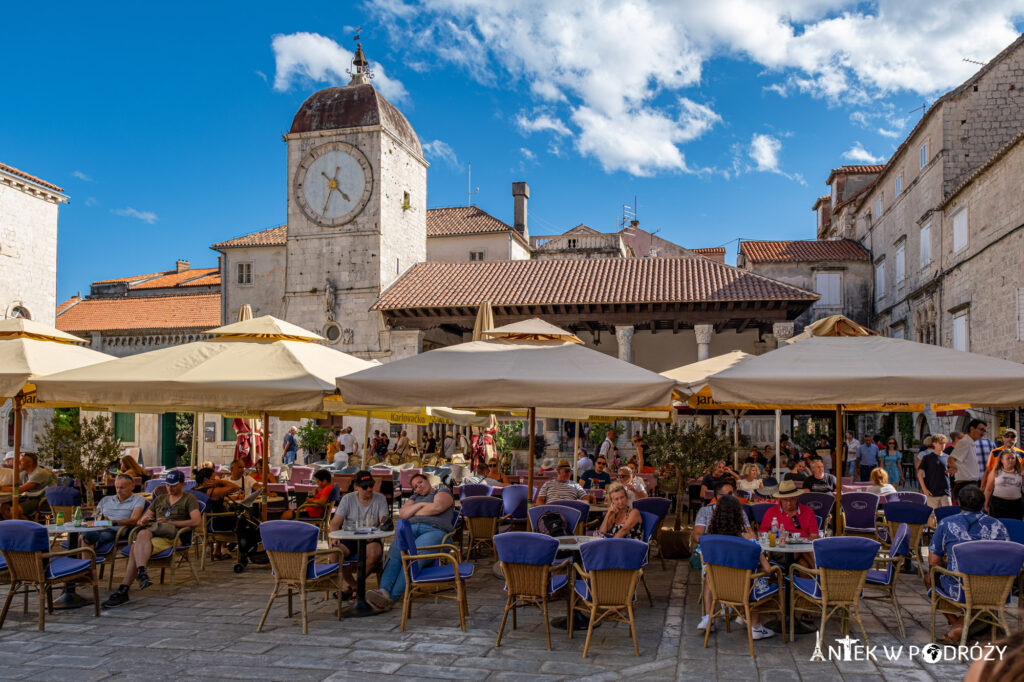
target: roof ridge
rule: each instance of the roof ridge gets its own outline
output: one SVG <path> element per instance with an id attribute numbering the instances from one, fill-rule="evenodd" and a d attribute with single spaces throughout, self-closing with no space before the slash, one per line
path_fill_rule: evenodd
<path id="1" fill-rule="evenodd" d="M 60 187 L 19 169 L 2 162 L 0 162 L 0 170 L 29 181 L 42 187 L 51 190 L 61 193 L 65 190 Z"/>

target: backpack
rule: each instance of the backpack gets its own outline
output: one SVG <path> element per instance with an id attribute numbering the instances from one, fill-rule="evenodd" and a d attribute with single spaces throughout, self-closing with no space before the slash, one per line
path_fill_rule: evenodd
<path id="1" fill-rule="evenodd" d="M 567 523 L 565 517 L 560 513 L 548 511 L 542 514 L 538 520 L 538 531 L 551 537 L 564 537 L 569 535 L 567 528 Z"/>

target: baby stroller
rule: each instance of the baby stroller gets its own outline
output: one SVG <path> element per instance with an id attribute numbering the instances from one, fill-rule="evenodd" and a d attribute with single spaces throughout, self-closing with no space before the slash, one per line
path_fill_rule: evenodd
<path id="1" fill-rule="evenodd" d="M 237 539 L 238 561 L 233 567 L 234 573 L 241 573 L 250 562 L 259 565 L 268 564 L 267 552 L 259 550 L 259 532 L 260 518 L 259 507 L 253 503 L 260 497 L 260 492 L 258 491 L 243 500 L 231 503 L 232 510 L 236 515 L 236 522 L 235 531 Z"/>

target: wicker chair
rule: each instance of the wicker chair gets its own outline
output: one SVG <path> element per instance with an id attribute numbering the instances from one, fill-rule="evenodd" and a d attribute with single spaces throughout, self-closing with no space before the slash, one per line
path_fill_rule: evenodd
<path id="1" fill-rule="evenodd" d="M 260 536 L 272 568 L 275 581 L 274 587 L 256 631 L 261 633 L 272 605 L 282 587 L 287 588 L 288 618 L 293 616 L 293 592 L 298 590 L 301 601 L 302 634 L 308 634 L 307 591 L 324 589 L 326 595 L 332 590 L 337 591 L 337 618 L 341 616 L 342 581 L 340 567 L 340 549 L 317 550 L 319 532 L 314 525 L 298 521 L 279 520 L 266 522 L 260 525 Z M 337 561 L 327 564 L 315 563 L 316 557 L 334 556 Z"/>
<path id="2" fill-rule="evenodd" d="M 932 514 L 932 509 L 926 505 L 913 502 L 893 501 L 886 504 L 884 508 L 884 516 L 888 529 L 888 537 L 895 541 L 896 529 L 901 525 L 908 525 L 909 539 L 906 555 L 916 562 L 918 574 L 923 578 L 925 573 L 920 551 L 922 534 Z"/>
<path id="3" fill-rule="evenodd" d="M 782 639 L 785 644 L 785 609 L 782 589 L 783 575 L 781 567 L 774 565 L 768 573 L 760 571 L 760 546 L 744 538 L 722 535 L 703 535 L 700 540 L 700 547 L 712 596 L 712 618 L 724 618 L 727 632 L 735 612 L 742 612 L 746 626 L 750 656 L 755 657 L 751 618 L 752 613 L 778 613 L 782 624 Z M 706 649 L 712 627 L 705 628 L 704 646 Z M 766 579 L 764 583 L 760 582 L 761 577 Z"/>
<path id="4" fill-rule="evenodd" d="M 875 521 L 880 498 L 876 494 L 868 492 L 853 492 L 842 495 L 841 502 L 843 521 L 843 535 L 857 537 L 866 537 L 873 539 L 877 537 Z"/>
<path id="5" fill-rule="evenodd" d="M 754 503 L 750 508 L 753 517 L 752 524 L 760 530 L 760 526 L 765 515 L 769 509 L 778 503 L 773 502 Z"/>
<path id="6" fill-rule="evenodd" d="M 979 622 L 991 625 L 991 638 L 996 640 L 996 629 L 1001 627 L 1009 636 L 1009 629 L 1005 617 L 1005 606 L 1014 582 L 1024 566 L 1024 545 L 1003 540 L 977 540 L 959 543 L 950 549 L 949 563 L 957 570 L 931 566 L 931 640 L 935 641 L 935 613 L 964 617 L 960 646 L 965 646 L 972 623 Z"/>
<path id="7" fill-rule="evenodd" d="M 401 631 L 405 630 L 406 624 L 411 614 L 412 599 L 422 596 L 453 599 L 458 603 L 461 630 L 465 631 L 468 611 L 464 582 L 473 575 L 474 567 L 471 563 L 459 563 L 459 549 L 453 545 L 445 544 L 417 547 L 409 522 L 405 519 L 397 521 L 395 540 L 399 548 L 406 584 L 402 608 Z M 420 550 L 439 550 L 421 555 Z M 443 593 L 453 589 L 456 593 L 452 595 Z"/>
<path id="8" fill-rule="evenodd" d="M 652 543 L 655 535 L 660 525 L 660 520 L 655 514 L 644 511 L 640 511 L 643 529 L 643 540 L 648 544 L 649 548 L 648 557 L 650 556 Z M 653 608 L 653 599 L 646 581 L 645 575 L 641 574 L 640 581 L 647 595 L 649 601 L 649 605 Z"/>
<path id="9" fill-rule="evenodd" d="M 0 521 L 0 550 L 12 583 L 0 614 L 0 627 L 2 627 L 14 596 L 20 591 L 25 593 L 34 588 L 38 593 L 38 631 L 45 631 L 45 611 L 53 612 L 53 602 L 52 589 L 54 585 L 86 581 L 93 589 L 94 616 L 100 617 L 100 606 L 95 553 L 88 547 L 55 552 L 50 552 L 50 542 L 45 527 L 30 521 L 18 520 Z M 88 555 L 87 559 L 75 558 L 83 554 Z"/>
<path id="10" fill-rule="evenodd" d="M 516 610 L 524 606 L 534 606 L 542 611 L 546 634 L 547 650 L 551 649 L 550 625 L 548 615 L 548 603 L 550 598 L 565 588 L 570 583 L 565 573 L 554 575 L 571 563 L 569 558 L 559 564 L 553 564 L 559 545 L 557 539 L 533 533 L 511 532 L 494 537 L 494 544 L 499 563 L 506 582 L 507 599 L 495 646 L 500 646 L 508 615 L 511 610 L 513 630 L 517 627 Z M 567 610 L 567 620 L 571 620 L 571 605 L 570 590 L 565 590 Z"/>
<path id="11" fill-rule="evenodd" d="M 605 619 L 628 623 L 636 657 L 639 656 L 633 608 L 636 590 L 649 549 L 648 544 L 638 540 L 623 538 L 610 538 L 588 542 L 579 547 L 583 566 L 574 566 L 578 577 L 575 581 L 572 596 L 572 610 L 589 611 L 589 624 L 582 657 L 587 657 L 594 627 Z M 572 617 L 567 621 L 571 638 L 573 621 Z"/>
<path id="12" fill-rule="evenodd" d="M 467 547 L 464 556 L 465 560 L 471 560 L 474 550 L 493 548 L 498 522 L 503 510 L 503 504 L 500 498 L 488 496 L 473 496 L 464 498 L 461 503 L 461 515 L 464 526 L 468 533 Z"/>
<path id="13" fill-rule="evenodd" d="M 169 568 L 170 574 L 170 585 L 174 587 L 176 570 L 183 562 L 187 564 L 195 582 L 199 585 L 199 578 L 190 554 L 193 544 L 193 528 L 179 528 L 176 533 L 171 546 L 165 550 L 151 555 L 147 567 L 160 569 L 160 584 L 164 584 L 165 574 Z M 127 559 L 130 554 L 132 546 L 138 533 L 143 528 L 135 527 L 128 538 L 129 544 L 116 553 Z M 112 586 L 115 562 L 111 562 L 111 569 L 108 581 L 108 588 Z"/>
<path id="14" fill-rule="evenodd" d="M 824 632 L 828 620 L 839 612 L 843 614 L 842 627 L 844 634 L 848 634 L 850 618 L 856 621 L 864 638 L 864 645 L 868 646 L 868 639 L 859 610 L 859 602 L 868 571 L 872 568 L 881 544 L 874 540 L 858 537 L 833 537 L 814 540 L 812 544 L 817 568 L 809 569 L 799 564 L 792 564 L 789 570 L 790 588 L 790 638 L 794 640 L 794 621 L 797 612 L 818 613 L 821 617 L 820 631 Z"/>
<path id="15" fill-rule="evenodd" d="M 805 492 L 800 497 L 800 504 L 809 507 L 819 519 L 819 526 L 822 527 L 827 523 L 833 511 L 835 504 L 835 497 L 832 493 Z"/>
<path id="16" fill-rule="evenodd" d="M 657 548 L 663 571 L 666 567 L 665 560 L 661 553 L 660 536 L 661 524 L 667 516 L 671 509 L 672 502 L 670 499 L 661 497 L 649 497 L 636 500 L 631 506 L 637 510 L 655 515 L 657 519 L 656 525 L 653 533 L 647 541 L 653 551 Z"/>
<path id="17" fill-rule="evenodd" d="M 887 600 L 892 604 L 901 638 L 906 636 L 900 608 L 896 593 L 897 580 L 899 573 L 899 566 L 910 553 L 910 540 L 912 534 L 907 523 L 901 523 L 891 533 L 892 542 L 887 555 L 875 558 L 875 564 L 882 567 L 869 570 L 865 580 L 865 587 L 866 593 L 862 595 L 862 599 Z M 872 591 L 881 592 L 881 594 L 872 594 Z"/>
<path id="18" fill-rule="evenodd" d="M 582 516 L 579 509 L 562 505 L 558 503 L 550 503 L 529 508 L 527 513 L 530 524 L 530 529 L 535 532 L 539 532 L 539 521 L 542 515 L 549 512 L 554 512 L 562 515 L 565 520 L 565 526 L 566 530 L 572 533 L 578 525 Z"/>
<path id="19" fill-rule="evenodd" d="M 1007 530 L 1011 541 L 1019 544 L 1024 545 L 1024 521 L 1013 519 L 1006 519 L 1000 518 L 999 521 L 1003 523 Z M 1018 595 L 1017 622 L 1019 631 L 1024 623 L 1024 566 L 1020 575 L 1017 579 L 1014 588 Z"/>
<path id="20" fill-rule="evenodd" d="M 508 528 L 526 528 L 527 523 L 528 489 L 527 485 L 516 484 L 503 487 L 501 494 L 501 498 L 503 502 L 503 510 L 504 514 L 502 520 L 508 522 Z"/>

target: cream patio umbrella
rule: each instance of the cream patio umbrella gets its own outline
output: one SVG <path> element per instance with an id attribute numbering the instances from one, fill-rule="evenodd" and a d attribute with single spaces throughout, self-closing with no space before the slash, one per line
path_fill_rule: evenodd
<path id="1" fill-rule="evenodd" d="M 192 411 L 259 415 L 263 418 L 264 462 L 264 481 L 269 458 L 269 415 L 292 417 L 316 416 L 326 412 L 325 399 L 334 393 L 336 376 L 375 366 L 371 363 L 319 344 L 323 337 L 269 315 L 208 330 L 212 338 L 121 358 L 93 366 L 51 375 L 36 385 L 40 397 L 47 400 L 58 400 L 106 409 L 121 405 L 140 412 Z"/>
<path id="2" fill-rule="evenodd" d="M 470 409 L 527 409 L 529 413 L 530 460 L 528 485 L 532 487 L 536 415 L 579 417 L 587 412 L 654 417 L 669 416 L 675 381 L 586 347 L 575 335 L 535 318 L 484 332 L 486 340 L 469 342 L 431 351 L 337 378 L 337 385 L 344 404 L 381 406 L 396 405 L 442 405 Z"/>
<path id="3" fill-rule="evenodd" d="M 22 422 L 22 411 L 25 405 L 41 406 L 33 383 L 42 375 L 112 360 L 111 356 L 75 344 L 85 343 L 84 340 L 51 327 L 23 318 L 0 319 L 0 399 L 11 398 L 13 406 L 12 413 L 14 425 L 14 454 L 13 471 L 15 486 L 19 477 Z M 12 495 L 12 511 L 16 517 L 18 513 L 18 498 Z"/>
<path id="4" fill-rule="evenodd" d="M 479 341 L 484 339 L 483 333 L 488 331 L 494 328 L 494 320 L 492 307 L 489 301 L 485 300 L 480 304 L 475 321 L 472 336 L 472 341 Z"/>

